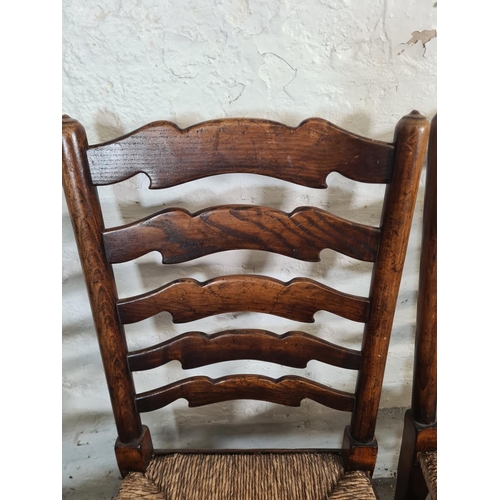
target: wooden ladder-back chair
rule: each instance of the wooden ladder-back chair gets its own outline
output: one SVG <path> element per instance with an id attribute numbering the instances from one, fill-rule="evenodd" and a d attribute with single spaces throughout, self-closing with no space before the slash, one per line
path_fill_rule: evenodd
<path id="1" fill-rule="evenodd" d="M 395 499 L 424 500 L 429 493 L 433 500 L 437 499 L 437 114 L 432 121 L 429 141 L 423 223 L 423 228 L 416 330 L 412 395 L 411 407 L 405 414 L 403 437 L 398 467 Z"/>
<path id="2" fill-rule="evenodd" d="M 428 120 L 414 110 L 398 122 L 393 143 L 369 140 L 347 132 L 322 119 L 312 118 L 293 128 L 272 121 L 251 119 L 226 119 L 205 122 L 182 130 L 170 122 L 154 122 L 116 140 L 88 147 L 84 126 L 68 116 L 63 116 L 63 184 L 86 282 L 118 432 L 115 453 L 124 480 L 117 498 L 180 499 L 321 499 L 374 498 L 370 477 L 376 464 L 377 444 L 374 434 L 389 340 L 428 135 Z M 168 188 L 197 179 L 224 173 L 249 173 L 269 176 L 312 188 L 326 188 L 326 177 L 334 171 L 358 182 L 386 184 L 380 228 L 352 222 L 315 207 L 299 207 L 290 214 L 261 206 L 231 205 L 211 207 L 195 214 L 174 207 L 125 226 L 105 228 L 96 187 L 117 183 L 142 172 L 150 178 L 150 189 Z M 154 450 L 148 428 L 142 424 L 140 414 L 158 409 L 182 397 L 193 407 L 237 399 L 254 399 L 298 407 L 306 397 L 333 409 L 352 413 L 350 425 L 345 429 L 342 450 L 278 450 L 186 452 Z M 325 247 L 374 264 L 368 298 L 346 294 L 308 278 L 296 278 L 287 283 L 260 275 L 232 275 L 201 282 L 181 278 L 151 292 L 119 299 L 111 265 L 131 260 L 154 250 L 161 252 L 165 265 L 183 262 L 216 252 L 239 249 L 258 249 L 312 262 L 319 260 L 319 254 Z M 348 349 L 298 331 L 279 336 L 264 330 L 234 330 L 211 335 L 192 331 L 150 348 L 128 352 L 124 326 L 168 310 L 176 324 L 219 314 L 240 311 L 265 313 L 307 323 L 314 322 L 313 315 L 321 309 L 365 325 L 361 350 Z M 355 393 L 347 393 L 297 375 L 274 379 L 259 375 L 231 375 L 216 379 L 196 375 L 148 392 L 136 394 L 132 372 L 154 368 L 177 359 L 187 368 L 246 358 L 302 368 L 312 359 L 358 372 Z"/>

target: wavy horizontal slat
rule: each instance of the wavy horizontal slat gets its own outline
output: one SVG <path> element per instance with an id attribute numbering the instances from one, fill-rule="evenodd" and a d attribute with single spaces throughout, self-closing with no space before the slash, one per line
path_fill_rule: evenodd
<path id="1" fill-rule="evenodd" d="M 313 118 L 305 121 L 295 128 L 267 120 L 247 119 L 224 119 L 205 122 L 183 129 L 168 121 L 154 122 L 116 140 L 93 146 L 87 151 L 93 185 L 104 185 L 119 182 L 141 172 L 145 173 L 150 179 L 150 188 L 163 188 L 212 175 L 231 173 L 251 173 L 274 177 L 305 186 L 320 188 L 326 187 L 326 178 L 330 172 L 336 171 L 351 179 L 371 183 L 388 183 L 391 176 L 394 148 L 392 144 L 366 139 L 343 130 L 323 119 Z"/>
<path id="2" fill-rule="evenodd" d="M 314 207 L 300 207 L 290 214 L 262 206 L 231 205 L 211 208 L 192 214 L 183 209 L 175 208 L 166 210 L 128 225 L 106 230 L 104 234 L 104 242 L 108 259 L 112 263 L 121 263 L 137 258 L 151 251 L 159 251 L 162 255 L 164 264 L 183 262 L 206 255 L 227 250 L 248 249 L 268 251 L 311 262 L 317 262 L 321 251 L 327 247 L 359 260 L 375 262 L 380 233 L 380 229 L 351 222 Z"/>
<path id="3" fill-rule="evenodd" d="M 280 336 L 266 330 L 231 330 L 218 333 L 210 336 L 201 332 L 189 332 L 157 345 L 129 353 L 128 357 L 130 370 L 139 371 L 152 369 L 174 360 L 180 361 L 184 369 L 190 369 L 225 361 L 240 359 L 251 359 L 275 363 L 296 368 L 305 368 L 308 362 L 314 359 L 332 365 L 348 369 L 359 369 L 361 362 L 361 352 L 341 347 L 303 332 L 293 331 Z"/>
<path id="4" fill-rule="evenodd" d="M 141 393 L 136 396 L 137 408 L 139 412 L 149 412 L 163 407 L 180 398 L 186 399 L 190 407 L 194 407 L 226 401 L 240 399 L 261 400 L 285 405 L 298 407 L 303 399 L 308 398 L 328 407 L 342 411 L 352 412 L 354 408 L 355 396 L 347 392 L 339 391 L 301 377 L 293 376 L 286 376 L 276 379 L 258 375 L 233 375 L 216 379 L 200 376 L 188 378 L 151 391 Z"/>
<path id="5" fill-rule="evenodd" d="M 368 321 L 369 299 L 340 292 L 308 278 L 296 278 L 287 283 L 271 278 L 262 276 L 234 275 L 233 276 L 219 277 L 202 283 L 190 278 L 180 279 L 145 294 L 118 300 L 117 305 L 121 321 L 125 324 L 135 323 L 164 311 L 171 313 L 174 323 L 183 323 L 222 313 L 250 311 L 275 315 L 302 322 L 314 323 L 314 313 L 320 310 L 324 310 L 357 322 L 364 322 Z"/>

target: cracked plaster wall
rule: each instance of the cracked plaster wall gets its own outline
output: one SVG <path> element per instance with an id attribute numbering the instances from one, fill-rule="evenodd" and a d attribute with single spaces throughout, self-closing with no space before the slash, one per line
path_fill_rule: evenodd
<path id="1" fill-rule="evenodd" d="M 362 1 L 294 0 L 169 0 L 103 0 L 98 3 L 63 0 L 63 112 L 79 120 L 86 128 L 90 144 L 108 140 L 156 119 L 168 119 L 183 127 L 208 119 L 241 116 L 271 119 L 295 126 L 310 115 L 325 118 L 353 132 L 377 139 L 390 140 L 398 118 L 416 108 L 430 119 L 436 111 L 436 41 L 410 43 L 415 31 L 436 29 L 436 9 L 433 1 L 401 0 Z M 249 176 L 222 176 L 147 195 L 147 178 L 139 176 L 120 185 L 101 189 L 106 223 L 117 224 L 144 216 L 168 204 L 194 211 L 218 203 L 224 196 L 228 203 L 266 204 L 289 212 L 299 205 L 316 204 L 361 222 L 376 224 L 380 215 L 382 189 L 372 186 L 358 186 L 332 173 L 327 190 L 311 190 L 278 181 Z M 144 416 L 144 422 L 159 433 L 157 445 L 205 447 L 300 446 L 340 446 L 345 415 L 337 426 L 332 424 L 327 410 L 306 400 L 298 410 L 260 402 L 235 402 L 189 410 L 183 400 L 162 411 Z M 63 422 L 67 431 L 74 421 L 82 428 L 110 415 L 110 407 L 81 270 L 67 211 L 63 200 Z M 367 293 L 370 266 L 324 250 L 321 264 L 299 263 L 285 257 L 242 251 L 208 257 L 172 268 L 160 267 L 158 255 L 149 255 L 116 270 L 120 294 L 137 294 L 179 277 L 189 276 L 203 280 L 219 275 L 247 272 L 265 273 L 285 281 L 310 271 L 315 278 L 346 292 Z M 381 407 L 387 409 L 409 406 L 423 184 L 414 220 L 388 361 Z M 189 324 L 189 328 L 209 331 L 252 325 L 282 333 L 297 327 L 297 323 L 258 314 L 229 314 Z M 350 347 L 360 347 L 360 327 L 319 312 L 313 325 L 307 325 L 304 330 Z M 129 328 L 131 348 L 145 346 L 186 330 L 186 326 L 172 324 L 167 313 Z M 190 371 L 187 376 L 202 373 L 216 378 L 225 374 L 257 372 L 274 377 L 301 371 L 255 362 L 230 362 Z M 354 376 L 312 361 L 305 370 L 312 379 L 348 390 L 354 388 Z M 138 392 L 182 378 L 180 364 L 174 363 L 136 377 Z M 395 471 L 398 429 L 395 425 L 391 450 L 380 442 L 378 470 L 381 474 Z M 303 431 L 294 441 L 286 441 L 294 430 Z M 345 265 L 348 271 L 330 270 L 332 265 Z M 187 423 L 194 425 L 194 432 L 187 432 Z M 269 416 L 271 424 L 262 423 Z"/>

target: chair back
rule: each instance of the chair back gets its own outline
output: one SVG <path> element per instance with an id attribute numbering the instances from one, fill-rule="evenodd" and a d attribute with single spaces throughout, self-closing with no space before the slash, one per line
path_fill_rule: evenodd
<path id="1" fill-rule="evenodd" d="M 71 117 L 63 116 L 63 184 L 83 269 L 118 432 L 116 452 L 121 472 L 144 470 L 153 450 L 149 430 L 142 425 L 140 413 L 154 411 L 182 397 L 194 407 L 235 399 L 255 399 L 297 407 L 305 397 L 333 409 L 352 413 L 351 424 L 345 431 L 343 448 L 346 467 L 373 471 L 377 449 L 374 433 L 390 336 L 428 134 L 428 120 L 415 111 L 399 120 L 392 143 L 370 140 L 348 132 L 322 119 L 308 119 L 295 128 L 266 120 L 244 119 L 213 120 L 183 129 L 169 122 L 154 122 L 113 141 L 89 146 L 83 126 Z M 312 188 L 327 188 L 326 177 L 333 171 L 360 183 L 387 184 L 380 225 L 370 226 L 350 221 L 314 206 L 302 206 L 289 213 L 263 206 L 237 204 L 213 206 L 195 213 L 172 207 L 120 227 L 105 227 L 97 188 L 126 180 L 140 172 L 149 176 L 151 189 L 171 188 L 196 179 L 222 174 L 239 173 L 264 175 Z M 283 282 L 267 276 L 245 274 L 218 277 L 202 282 L 186 277 L 139 295 L 119 298 L 112 266 L 158 251 L 166 265 L 174 265 L 214 253 L 242 249 L 251 249 L 276 253 L 307 262 L 319 261 L 321 251 L 328 248 L 374 265 L 368 297 L 341 292 L 306 276 Z M 165 342 L 137 351 L 128 351 L 124 327 L 167 310 L 175 323 L 185 323 L 221 313 L 248 311 L 275 315 L 299 322 L 312 323 L 316 312 L 322 310 L 364 325 L 362 347 L 358 350 L 346 348 L 297 330 L 281 335 L 259 329 L 230 330 L 212 334 L 192 330 Z M 351 393 L 296 375 L 274 379 L 260 375 L 230 375 L 216 379 L 197 375 L 142 393 L 135 393 L 133 373 L 158 367 L 175 359 L 181 362 L 184 369 L 238 359 L 253 359 L 303 369 L 311 359 L 358 372 L 355 392 Z"/>

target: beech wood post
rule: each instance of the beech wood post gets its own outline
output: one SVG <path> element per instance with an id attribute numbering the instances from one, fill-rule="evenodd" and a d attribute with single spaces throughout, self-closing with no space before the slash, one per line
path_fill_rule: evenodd
<path id="1" fill-rule="evenodd" d="M 119 320 L 116 306 L 117 294 L 112 268 L 106 260 L 102 234 L 104 226 L 97 190 L 92 186 L 86 152 L 88 146 L 86 132 L 81 124 L 68 116 L 63 115 L 62 154 L 63 165 L 62 174 L 63 185 L 69 210 L 73 214 L 80 214 L 72 217 L 75 236 L 78 243 L 79 255 L 82 262 L 94 321 L 118 433 L 117 447 L 121 450 L 129 445 L 135 450 L 140 449 L 145 462 L 151 447 L 150 443 L 149 431 L 142 426 L 140 416 L 136 408 L 134 383 L 127 362 L 127 348 L 124 332 Z M 117 451 L 117 458 L 123 455 L 123 451 Z M 123 474 L 124 466 L 119 464 Z M 139 445 L 142 440 L 146 441 Z"/>

